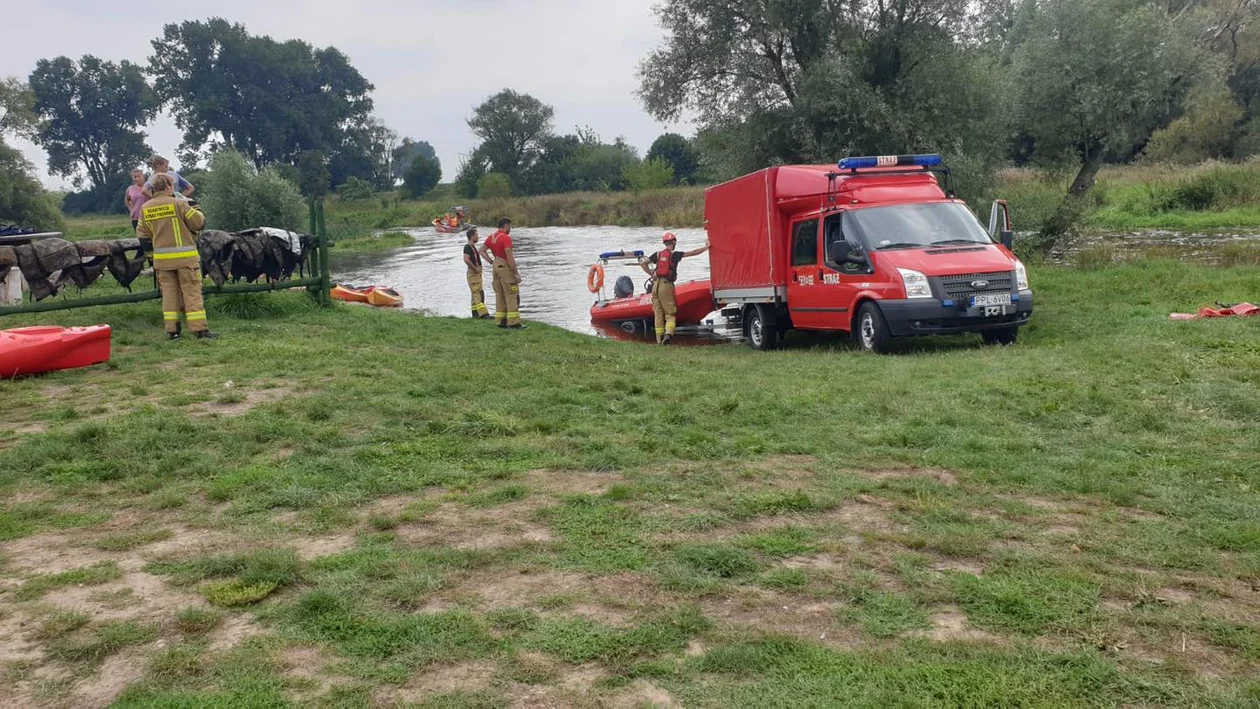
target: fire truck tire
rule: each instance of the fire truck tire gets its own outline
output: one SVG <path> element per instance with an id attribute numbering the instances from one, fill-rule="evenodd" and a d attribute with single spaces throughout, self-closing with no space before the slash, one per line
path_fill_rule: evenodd
<path id="1" fill-rule="evenodd" d="M 770 350 L 778 346 L 781 334 L 772 317 L 769 306 L 763 305 L 756 305 L 749 309 L 745 317 L 745 334 L 749 344 L 754 350 Z"/>
<path id="2" fill-rule="evenodd" d="M 877 353 L 884 353 L 889 351 L 892 339 L 889 329 L 878 305 L 873 302 L 866 302 L 859 308 L 856 325 L 853 329 L 853 335 L 857 346 L 866 351 Z"/>

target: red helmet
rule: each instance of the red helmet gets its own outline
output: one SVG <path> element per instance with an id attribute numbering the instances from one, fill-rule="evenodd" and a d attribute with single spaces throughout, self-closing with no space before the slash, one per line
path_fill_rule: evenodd
<path id="1" fill-rule="evenodd" d="M 676 242 L 678 237 L 671 232 L 666 232 L 663 237 L 662 242 L 665 243 Z"/>

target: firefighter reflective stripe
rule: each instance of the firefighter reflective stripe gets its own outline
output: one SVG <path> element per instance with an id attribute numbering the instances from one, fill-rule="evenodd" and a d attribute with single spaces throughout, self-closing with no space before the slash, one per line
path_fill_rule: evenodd
<path id="1" fill-rule="evenodd" d="M 194 248 L 190 248 L 182 246 L 166 247 L 154 249 L 154 254 L 153 258 L 156 260 L 162 260 L 188 258 L 199 258 L 199 252 Z"/>
<path id="2" fill-rule="evenodd" d="M 183 246 L 182 237 L 180 227 L 180 220 L 177 218 L 172 218 L 171 220 L 173 228 L 174 228 L 175 242 L 177 246 Z"/>
<path id="3" fill-rule="evenodd" d="M 202 320 L 206 320 L 206 313 L 203 309 L 202 311 L 198 311 L 190 312 L 186 313 L 186 317 L 188 321 Z"/>
<path id="4" fill-rule="evenodd" d="M 178 320 L 179 315 L 178 311 L 163 311 L 163 315 L 164 321 L 174 321 Z"/>

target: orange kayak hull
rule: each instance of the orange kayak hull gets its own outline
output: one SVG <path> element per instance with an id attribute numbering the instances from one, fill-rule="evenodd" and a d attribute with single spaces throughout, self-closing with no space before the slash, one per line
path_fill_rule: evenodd
<path id="1" fill-rule="evenodd" d="M 374 287 L 367 293 L 367 302 L 372 305 L 380 307 L 401 307 L 403 304 L 403 296 L 396 291 L 386 288 Z"/>
<path id="2" fill-rule="evenodd" d="M 338 284 L 331 289 L 330 293 L 332 298 L 338 300 L 346 302 L 353 302 L 368 303 L 368 295 L 372 288 L 360 289 L 346 285 Z"/>
<path id="3" fill-rule="evenodd" d="M 69 328 L 57 327 L 31 327 L 0 331 L 0 379 L 90 366 L 108 361 L 111 355 L 111 327 L 107 325 Z"/>

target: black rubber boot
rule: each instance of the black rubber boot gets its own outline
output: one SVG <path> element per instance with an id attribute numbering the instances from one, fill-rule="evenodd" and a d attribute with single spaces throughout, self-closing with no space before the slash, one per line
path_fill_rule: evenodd
<path id="1" fill-rule="evenodd" d="M 670 344 L 673 338 L 673 334 L 665 334 L 661 343 L 661 344 L 666 345 Z"/>
<path id="2" fill-rule="evenodd" d="M 504 328 L 504 329 L 508 328 L 506 321 L 498 321 L 497 326 L 500 328 Z"/>
<path id="3" fill-rule="evenodd" d="M 181 333 L 177 331 L 175 332 L 169 332 L 167 333 L 169 341 L 173 341 L 181 339 Z"/>
<path id="4" fill-rule="evenodd" d="M 195 337 L 198 339 L 218 339 L 219 335 L 218 334 L 208 330 L 203 330 L 195 333 Z"/>

